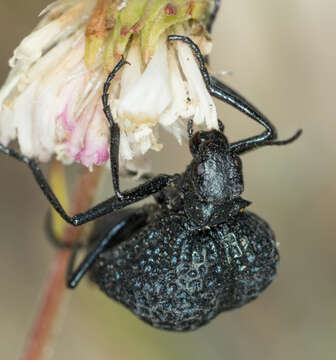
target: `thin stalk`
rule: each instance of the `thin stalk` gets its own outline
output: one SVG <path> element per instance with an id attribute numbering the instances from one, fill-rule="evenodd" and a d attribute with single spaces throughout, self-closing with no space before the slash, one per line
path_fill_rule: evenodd
<path id="1" fill-rule="evenodd" d="M 70 257 L 71 251 L 67 249 L 60 249 L 58 252 L 52 265 L 40 306 L 24 351 L 20 359 L 23 360 L 41 360 L 43 356 L 55 323 L 66 287 L 65 284 L 67 265 Z M 91 204 L 97 187 L 101 172 L 98 167 L 92 174 L 87 170 L 80 178 L 75 194 L 72 201 L 72 212 L 76 213 L 88 208 Z M 63 241 L 68 242 L 75 242 L 79 240 L 83 231 L 83 227 L 75 227 L 67 225 L 63 233 Z M 54 173 L 56 177 L 60 175 L 62 171 L 62 165 L 54 161 L 52 165 L 51 173 Z M 57 233 L 61 228 L 64 224 L 59 223 L 54 217 L 53 221 Z M 58 189 L 55 189 L 56 194 Z"/>

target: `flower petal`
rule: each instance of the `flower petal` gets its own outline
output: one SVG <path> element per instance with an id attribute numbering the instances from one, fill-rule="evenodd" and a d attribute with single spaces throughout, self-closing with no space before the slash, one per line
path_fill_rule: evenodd
<path id="1" fill-rule="evenodd" d="M 94 165 L 100 165 L 106 162 L 109 158 L 109 130 L 108 123 L 105 118 L 104 114 L 98 106 L 97 109 L 88 127 L 87 132 L 85 136 L 84 145 L 82 150 L 79 155 L 79 159 L 81 163 L 88 167 L 92 167 Z"/>
<path id="2" fill-rule="evenodd" d="M 34 104 L 34 98 L 36 90 L 38 83 L 34 82 L 16 99 L 13 110 L 14 118 L 14 122 L 17 126 L 17 130 L 18 140 L 20 147 L 21 151 L 25 156 L 32 157 L 36 155 L 39 151 L 36 140 L 34 143 L 33 128 L 33 116 L 32 116 Z"/>
<path id="3" fill-rule="evenodd" d="M 58 0 L 47 7 L 40 22 L 33 32 L 22 41 L 15 51 L 10 63 L 12 69 L 5 84 L 0 91 L 0 141 L 6 145 L 17 136 L 23 154 L 46 161 L 54 154 L 65 163 L 77 161 L 89 167 L 107 162 L 109 149 L 109 126 L 102 110 L 101 97 L 107 71 L 116 58 L 104 64 L 107 44 L 112 33 L 116 35 L 113 52 L 114 56 L 121 49 L 118 44 L 126 44 L 125 40 L 118 37 L 127 35 L 127 45 L 123 51 L 132 65 L 126 66 L 114 78 L 109 89 L 111 112 L 121 131 L 120 154 L 120 166 L 126 166 L 150 150 L 159 150 L 163 147 L 158 142 L 158 122 L 180 141 L 187 135 L 186 127 L 187 119 L 194 118 L 196 124 L 206 123 L 207 127 L 217 127 L 216 110 L 205 86 L 196 61 L 187 45 L 177 42 L 177 48 L 167 45 L 166 33 L 153 43 L 154 56 L 144 59 L 143 32 L 147 24 L 133 26 L 133 21 L 125 28 L 118 30 L 115 22 L 122 14 L 117 11 L 118 5 L 132 11 L 127 1 L 118 4 L 114 0 L 108 11 L 92 13 L 101 5 L 97 0 Z M 185 22 L 173 29 L 182 34 L 194 33 L 200 48 L 206 52 L 209 44 L 203 30 L 201 17 L 191 15 L 195 22 Z M 94 62 L 88 67 L 85 59 L 89 34 L 102 38 L 99 47 L 95 49 Z M 174 9 L 165 7 L 164 16 L 168 19 Z M 156 12 L 152 20 L 163 21 Z M 157 5 L 144 1 L 151 10 Z M 188 12 L 188 3 L 183 0 L 183 5 Z M 206 7 L 206 1 L 202 0 L 202 9 Z M 105 10 L 110 1 L 104 1 Z"/>
<path id="4" fill-rule="evenodd" d="M 186 44 L 178 42 L 177 46 L 178 56 L 182 70 L 187 80 L 192 106 L 195 108 L 194 119 L 195 124 L 202 124 L 204 121 L 208 128 L 218 128 L 216 107 L 206 87 L 197 63 L 190 47 Z"/>
<path id="5" fill-rule="evenodd" d="M 22 40 L 19 46 L 15 49 L 14 54 L 10 61 L 10 66 L 13 67 L 15 66 L 22 71 L 27 69 L 42 56 L 42 54 L 50 49 L 61 40 L 69 36 L 82 24 L 87 20 L 88 13 L 92 7 L 92 1 L 76 1 L 71 8 L 60 16 L 42 26 L 38 26 L 36 30 Z"/>
<path id="6" fill-rule="evenodd" d="M 1 107 L 0 114 L 0 143 L 4 145 L 4 146 L 8 146 L 9 142 L 15 138 L 16 136 L 16 125 L 14 121 L 13 114 L 13 112 L 8 106 L 4 105 Z"/>
<path id="7" fill-rule="evenodd" d="M 118 121 L 122 127 L 123 118 L 126 118 L 134 124 L 155 124 L 157 121 L 159 116 L 168 106 L 172 99 L 169 86 L 169 77 L 167 55 L 167 46 L 165 41 L 161 41 L 157 46 L 154 56 L 146 68 L 139 80 L 134 84 L 120 101 L 118 111 Z"/>
<path id="8" fill-rule="evenodd" d="M 159 122 L 161 125 L 168 127 L 175 122 L 178 118 L 188 118 L 193 115 L 193 109 L 191 108 L 191 104 L 188 92 L 188 88 L 186 82 L 183 80 L 181 72 L 179 68 L 176 56 L 174 49 L 170 49 L 168 53 L 169 71 L 169 81 L 171 92 L 173 95 L 173 100 L 170 105 L 166 110 L 161 116 Z"/>
<path id="9" fill-rule="evenodd" d="M 139 79 L 140 79 L 141 75 L 142 66 L 141 51 L 138 41 L 134 41 L 130 50 L 127 57 L 127 61 L 131 64 L 129 66 L 125 66 L 122 73 L 120 83 L 120 93 L 119 97 L 122 99 L 126 97 L 130 90 Z"/>

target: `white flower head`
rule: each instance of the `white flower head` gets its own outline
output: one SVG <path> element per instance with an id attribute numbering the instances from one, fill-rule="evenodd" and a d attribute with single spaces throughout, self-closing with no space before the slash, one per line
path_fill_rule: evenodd
<path id="1" fill-rule="evenodd" d="M 0 142 L 6 146 L 13 140 L 17 138 L 22 154 L 42 161 L 47 161 L 54 155 L 65 163 L 79 162 L 89 167 L 106 163 L 109 158 L 109 125 L 102 110 L 101 98 L 104 81 L 122 55 L 131 63 L 118 72 L 111 86 L 109 98 L 113 116 L 121 128 L 120 163 L 124 166 L 134 166 L 134 161 L 152 149 L 157 151 L 162 148 L 158 138 L 158 125 L 177 136 L 179 143 L 185 134 L 183 123 L 193 117 L 195 124 L 211 128 L 217 127 L 216 108 L 207 90 L 195 59 L 190 48 L 182 42 L 167 43 L 168 34 L 177 34 L 189 36 L 197 43 L 205 55 L 209 53 L 211 45 L 204 26 L 214 0 L 208 0 L 127 0 L 58 0 L 47 7 L 37 28 L 20 43 L 10 61 L 11 71 L 0 92 Z"/>

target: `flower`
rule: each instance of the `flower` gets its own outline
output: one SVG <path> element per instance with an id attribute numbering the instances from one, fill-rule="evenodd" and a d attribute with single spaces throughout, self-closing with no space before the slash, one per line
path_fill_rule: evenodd
<path id="1" fill-rule="evenodd" d="M 104 164 L 109 158 L 109 125 L 102 110 L 101 98 L 104 80 L 123 55 L 130 64 L 122 69 L 112 82 L 109 99 L 114 119 L 121 128 L 120 164 L 127 167 L 151 149 L 159 151 L 163 146 L 159 143 L 158 124 L 175 135 L 180 143 L 186 132 L 186 119 L 193 118 L 196 125 L 204 125 L 209 128 L 217 127 L 216 108 L 206 88 L 191 50 L 186 44 L 179 42 L 168 44 L 167 39 L 168 34 L 179 34 L 191 37 L 206 56 L 210 51 L 211 43 L 205 30 L 215 0 L 58 0 L 47 7 L 42 13 L 43 18 L 31 34 L 26 37 L 16 49 L 10 63 L 11 70 L 7 79 L 0 91 L 0 142 L 6 146 L 13 140 L 17 138 L 22 154 L 42 161 L 48 161 L 54 154 L 64 163 L 78 162 L 88 167 Z"/>

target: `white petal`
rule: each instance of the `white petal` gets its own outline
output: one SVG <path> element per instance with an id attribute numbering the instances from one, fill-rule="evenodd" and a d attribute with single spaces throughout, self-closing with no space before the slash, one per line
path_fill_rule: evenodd
<path id="1" fill-rule="evenodd" d="M 154 134 L 153 128 L 152 128 L 145 124 L 142 124 L 134 133 L 134 138 L 135 142 L 134 147 L 136 148 L 136 152 L 138 155 L 139 151 L 141 154 L 145 154 L 148 150 L 152 149 L 156 151 L 157 151 L 161 150 L 163 146 L 162 145 L 157 143 L 157 138 Z"/>
<path id="2" fill-rule="evenodd" d="M 130 145 L 130 137 L 132 136 L 125 135 L 127 134 L 123 131 L 121 131 L 120 138 L 120 146 L 119 150 L 120 156 L 122 160 L 132 160 L 134 157 L 134 153 Z"/>
<path id="3" fill-rule="evenodd" d="M 134 139 L 138 146 L 138 148 L 142 154 L 146 153 L 151 147 L 152 143 L 152 138 L 153 134 L 152 129 L 151 129 L 147 126 L 142 125 L 134 134 Z"/>
<path id="4" fill-rule="evenodd" d="M 33 125 L 33 135 L 36 140 L 40 145 L 41 149 L 46 152 L 45 156 L 49 156 L 53 153 L 55 144 L 55 125 L 57 113 L 57 108 L 55 102 L 56 95 L 57 89 L 51 85 L 47 86 L 41 86 L 41 85 L 37 87 L 34 101 L 34 105 L 32 109 Z"/>
<path id="5" fill-rule="evenodd" d="M 84 37 L 79 34 L 75 34 L 75 35 L 61 42 L 46 54 L 30 68 L 25 77 L 23 78 L 25 82 L 29 83 L 42 77 L 46 78 L 55 76 L 60 73 L 69 71 L 76 67 L 81 61 L 84 55 L 85 49 L 85 42 Z M 64 77 L 63 82 L 66 82 L 68 79 Z M 76 46 L 73 45 L 76 41 Z"/>
<path id="6" fill-rule="evenodd" d="M 178 119 L 181 118 L 187 118 L 193 115 L 193 110 L 191 107 L 191 102 L 189 98 L 188 89 L 186 84 L 182 77 L 178 64 L 176 56 L 174 49 L 170 49 L 168 52 L 169 72 L 169 81 L 171 92 L 173 95 L 173 101 L 160 118 L 159 123 L 166 127 L 168 127 Z"/>
<path id="7" fill-rule="evenodd" d="M 73 156 L 70 155 L 68 151 L 68 147 L 67 144 L 63 143 L 60 143 L 55 146 L 55 151 L 57 160 L 61 161 L 63 164 L 68 165 L 72 164 L 74 161 L 74 160 Z"/>
<path id="8" fill-rule="evenodd" d="M 120 98 L 122 99 L 126 97 L 129 92 L 131 87 L 140 79 L 141 75 L 141 70 L 142 60 L 141 56 L 140 49 L 138 42 L 133 44 L 133 42 L 127 57 L 127 61 L 131 64 L 129 65 L 125 65 L 122 71 L 120 83 Z"/>
<path id="9" fill-rule="evenodd" d="M 172 98 L 169 86 L 169 78 L 167 56 L 167 46 L 165 41 L 160 41 L 158 44 L 153 57 L 141 77 L 125 95 L 120 101 L 118 112 L 118 120 L 122 127 L 123 118 L 127 118 L 132 122 L 137 124 L 150 123 L 156 123 L 160 114 L 165 110 L 170 103 Z"/>
<path id="10" fill-rule="evenodd" d="M 54 70 L 71 50 L 74 42 L 78 35 L 66 40 L 60 43 L 52 49 L 40 59 L 26 72 L 21 71 L 18 67 L 14 67 L 11 71 L 5 83 L 0 90 L 0 104 L 5 101 L 11 101 L 12 97 L 16 96 L 17 92 L 22 92 L 29 84 L 43 76 L 47 75 Z M 80 54 L 75 54 L 75 59 L 79 60 L 81 59 L 76 57 Z M 17 87 L 15 92 L 12 91 Z M 83 48 L 84 46 L 84 40 L 83 42 Z M 82 50 L 83 54 L 84 50 Z"/>
<path id="11" fill-rule="evenodd" d="M 16 100 L 13 110 L 14 118 L 14 122 L 17 126 L 18 141 L 20 146 L 21 152 L 28 157 L 32 157 L 39 153 L 39 149 L 37 147 L 36 140 L 34 143 L 33 126 L 33 116 L 34 98 L 37 86 L 37 82 L 33 82 Z"/>
<path id="12" fill-rule="evenodd" d="M 13 112 L 8 106 L 4 105 L 1 107 L 0 114 L 0 143 L 4 145 L 4 146 L 8 146 L 9 142 L 15 138 L 16 134 L 16 128 L 13 116 Z"/>
<path id="13" fill-rule="evenodd" d="M 39 155 L 40 158 L 49 158 L 54 151 L 56 138 L 56 123 L 59 117 L 59 114 L 68 106 L 72 99 L 77 99 L 73 88 L 71 94 L 68 93 L 66 97 L 61 95 L 61 91 L 62 87 L 66 86 L 66 81 L 72 68 L 76 66 L 80 58 L 76 55 L 82 55 L 81 51 L 75 51 L 75 53 L 71 52 L 68 56 L 59 61 L 56 67 L 45 73 L 43 77 L 39 80 L 34 99 L 32 111 L 33 136 L 39 145 L 40 152 Z M 83 79 L 79 78 L 75 85 L 78 86 L 84 85 Z M 62 138 L 59 133 L 58 134 L 58 138 Z M 67 115 L 71 115 L 69 110 Z M 78 97 L 82 93 L 79 92 Z M 71 121 L 68 117 L 67 121 Z"/>
<path id="14" fill-rule="evenodd" d="M 22 74 L 18 73 L 11 71 L 8 77 L 5 82 L 5 83 L 0 90 L 0 105 L 3 104 L 3 103 L 8 96 L 13 90 L 16 86 L 20 79 L 21 75 Z"/>
<path id="15" fill-rule="evenodd" d="M 40 12 L 39 17 L 43 17 L 43 18 L 38 26 L 39 28 L 42 23 L 42 26 L 45 20 L 50 21 L 50 18 L 54 18 L 57 17 L 57 14 L 61 13 L 73 6 L 74 4 L 78 2 L 82 2 L 84 0 L 57 0 L 46 6 L 46 8 Z"/>
<path id="16" fill-rule="evenodd" d="M 14 55 L 10 61 L 10 66 L 12 67 L 16 66 L 22 70 L 28 69 L 35 61 L 41 57 L 43 53 L 54 46 L 56 43 L 70 35 L 83 23 L 87 20 L 88 13 L 87 9 L 92 7 L 92 5 L 85 1 L 75 3 L 74 6 L 59 17 L 48 23 L 44 26 L 38 28 L 25 38 L 22 41 L 18 47 L 14 50 Z"/>
<path id="17" fill-rule="evenodd" d="M 85 110 L 94 99 L 97 99 L 97 95 L 101 94 L 105 77 L 104 71 L 101 69 L 94 72 L 89 72 L 85 65 L 84 60 L 79 67 L 83 71 L 75 77 L 84 80 L 84 84 L 80 87 L 77 87 L 78 95 L 77 93 L 78 103 L 74 109 L 75 113 L 78 114 Z M 99 98 L 99 104 L 102 108 L 101 100 Z"/>
<path id="18" fill-rule="evenodd" d="M 178 42 L 177 47 L 179 60 L 186 79 L 189 86 L 190 96 L 192 104 L 195 109 L 194 120 L 195 124 L 201 124 L 205 122 L 208 128 L 218 128 L 216 107 L 210 95 L 207 90 L 201 74 L 193 54 L 189 46 L 186 44 Z"/>

